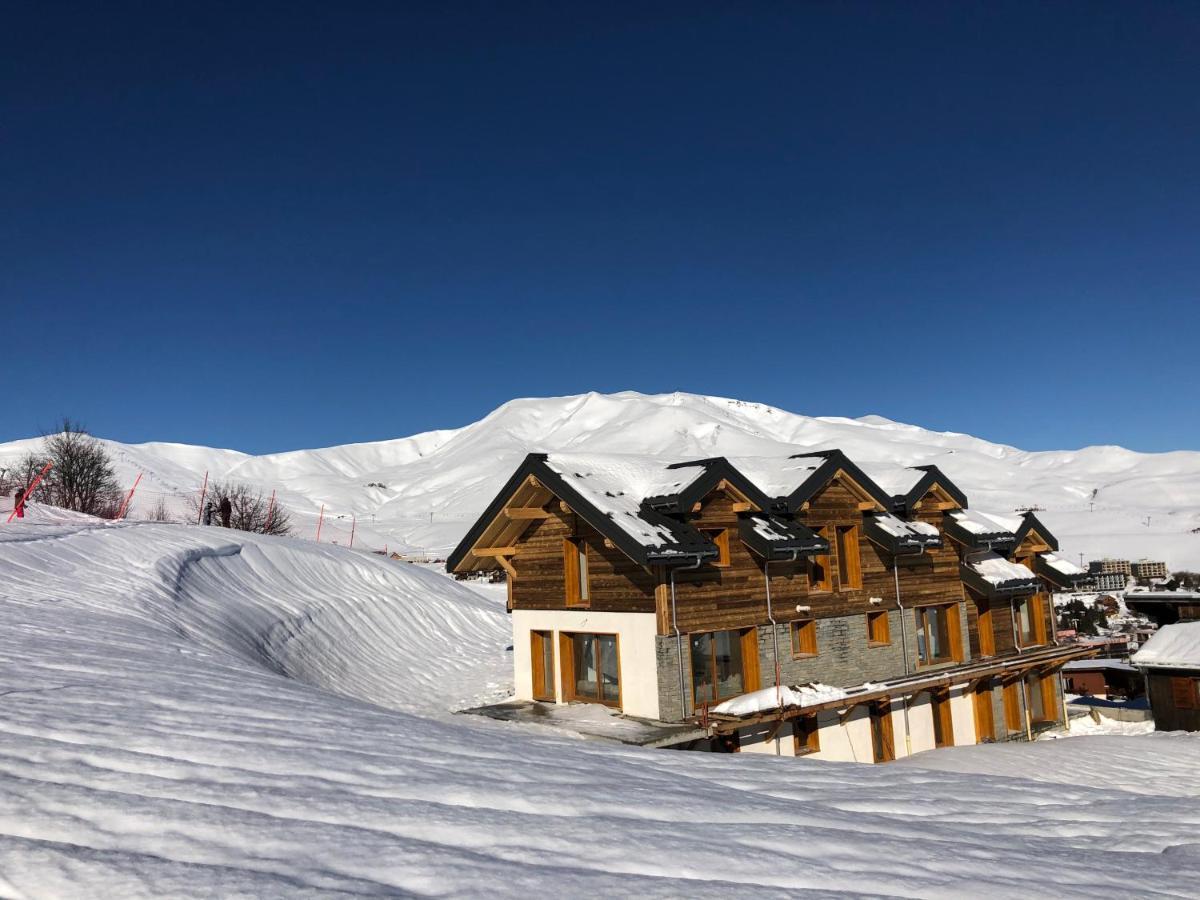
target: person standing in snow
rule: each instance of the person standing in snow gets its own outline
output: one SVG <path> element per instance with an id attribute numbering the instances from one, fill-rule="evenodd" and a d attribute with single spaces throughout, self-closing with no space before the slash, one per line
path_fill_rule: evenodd
<path id="1" fill-rule="evenodd" d="M 211 500 L 205 503 L 202 515 L 202 523 L 206 526 L 211 526 L 213 517 L 213 504 Z"/>
<path id="2" fill-rule="evenodd" d="M 226 528 L 230 528 L 232 512 L 232 505 L 228 497 L 222 497 L 219 508 L 222 526 Z"/>

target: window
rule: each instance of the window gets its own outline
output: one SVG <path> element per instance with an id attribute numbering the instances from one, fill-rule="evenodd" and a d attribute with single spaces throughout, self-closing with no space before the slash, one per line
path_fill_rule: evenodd
<path id="1" fill-rule="evenodd" d="M 1185 677 L 1172 677 L 1170 681 L 1173 705 L 1177 709 L 1200 709 L 1200 692 L 1198 688 L 1200 684 L 1196 679 Z"/>
<path id="2" fill-rule="evenodd" d="M 807 755 L 819 751 L 819 732 L 818 719 L 816 714 L 799 717 L 793 721 L 794 753 L 797 756 Z"/>
<path id="3" fill-rule="evenodd" d="M 582 539 L 565 539 L 563 545 L 566 594 L 566 602 L 568 606 L 587 606 L 590 602 L 590 594 L 589 575 L 586 542 Z"/>
<path id="4" fill-rule="evenodd" d="M 562 635 L 561 645 L 562 653 L 564 699 L 602 703 L 606 705 L 620 706 L 620 681 L 617 635 L 575 633 Z"/>
<path id="5" fill-rule="evenodd" d="M 730 544 L 729 529 L 717 529 L 713 530 L 707 530 L 703 532 L 718 549 L 718 556 L 711 564 L 714 566 L 723 568 L 730 566 Z"/>
<path id="6" fill-rule="evenodd" d="M 815 592 L 832 591 L 831 556 L 828 554 L 810 556 L 808 564 L 809 590 Z M 813 529 L 818 535 L 826 540 L 832 548 L 834 542 L 832 526 L 824 526 Z"/>
<path id="7" fill-rule="evenodd" d="M 1015 601 L 1016 607 L 1016 618 L 1019 642 L 1021 646 L 1029 646 L 1038 643 L 1036 631 L 1036 620 L 1034 612 L 1035 598 L 1023 598 Z"/>
<path id="8" fill-rule="evenodd" d="M 978 624 L 977 628 L 980 656 L 990 656 L 995 655 L 995 637 L 993 627 L 993 618 L 990 603 L 986 598 L 978 597 L 975 600 L 978 612 Z"/>
<path id="9" fill-rule="evenodd" d="M 798 658 L 818 655 L 815 619 L 793 621 L 791 627 L 793 657 Z"/>
<path id="10" fill-rule="evenodd" d="M 886 610 L 868 612 L 866 616 L 868 644 L 875 646 L 880 646 L 890 644 L 889 615 Z"/>
<path id="11" fill-rule="evenodd" d="M 757 636 L 755 628 L 743 632 L 731 631 L 699 633 L 690 636 L 694 706 L 720 701 L 757 689 Z"/>
<path id="12" fill-rule="evenodd" d="M 862 581 L 858 533 L 859 525 L 837 526 L 836 531 L 837 556 L 839 583 L 839 590 L 857 589 L 862 587 Z"/>
<path id="13" fill-rule="evenodd" d="M 1023 728 L 1016 681 L 1010 681 L 1003 686 L 1002 697 L 1004 709 L 1006 730 L 1010 733 L 1021 732 Z"/>
<path id="14" fill-rule="evenodd" d="M 921 607 L 916 610 L 916 634 L 919 663 L 925 665 L 947 662 L 961 658 L 959 620 L 957 604 L 948 605 Z"/>
<path id="15" fill-rule="evenodd" d="M 930 693 L 935 747 L 940 747 L 954 746 L 951 705 L 948 692 L 943 690 Z"/>
<path id="16" fill-rule="evenodd" d="M 890 708 L 890 700 L 885 699 L 870 704 L 870 722 L 874 762 L 878 763 L 895 760 L 894 741 Z"/>
<path id="17" fill-rule="evenodd" d="M 1042 723 L 1055 721 L 1054 708 L 1055 693 L 1053 689 L 1053 683 L 1050 678 L 1031 674 L 1026 679 L 1027 700 L 1031 721 L 1035 723 Z"/>
<path id="18" fill-rule="evenodd" d="M 532 689 L 534 699 L 555 701 L 553 633 L 548 631 L 531 631 L 531 643 Z"/>

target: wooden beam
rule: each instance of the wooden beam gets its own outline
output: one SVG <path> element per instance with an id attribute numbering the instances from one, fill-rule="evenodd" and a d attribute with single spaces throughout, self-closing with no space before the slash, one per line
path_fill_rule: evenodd
<path id="1" fill-rule="evenodd" d="M 857 505 L 857 509 L 861 511 L 871 510 L 876 508 L 880 505 L 876 501 L 870 500 L 868 501 L 860 501 Z"/>
<path id="2" fill-rule="evenodd" d="M 537 507 L 514 507 L 510 508 L 506 508 L 501 512 L 511 520 L 539 520 L 547 518 L 551 515 L 548 511 Z"/>
<path id="3" fill-rule="evenodd" d="M 616 549 L 615 543 L 609 538 L 605 538 L 603 542 L 604 546 L 608 549 Z"/>
<path id="4" fill-rule="evenodd" d="M 497 556 L 496 560 L 507 573 L 509 577 L 510 581 L 517 578 L 517 572 L 509 560 L 503 556 Z"/>
<path id="5" fill-rule="evenodd" d="M 559 503 L 559 507 L 562 512 L 566 514 L 571 514 L 572 511 L 568 504 L 564 501 L 560 500 Z"/>
<path id="6" fill-rule="evenodd" d="M 693 513 L 698 513 L 702 511 L 702 505 L 700 501 L 693 503 L 692 510 Z"/>
<path id="7" fill-rule="evenodd" d="M 755 505 L 749 502 L 734 502 L 732 505 L 732 511 L 736 513 L 741 512 L 758 511 Z"/>
<path id="8" fill-rule="evenodd" d="M 516 554 L 518 548 L 509 546 L 511 547 L 502 547 L 476 548 L 471 551 L 474 555 L 482 557 L 496 557 L 511 556 Z"/>

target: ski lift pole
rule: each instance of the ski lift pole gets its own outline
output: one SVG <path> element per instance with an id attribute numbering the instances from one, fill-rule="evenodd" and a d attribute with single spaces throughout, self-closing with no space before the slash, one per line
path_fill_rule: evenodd
<path id="1" fill-rule="evenodd" d="M 34 490 L 43 479 L 46 474 L 53 466 L 53 460 L 49 460 L 37 476 L 30 485 L 19 497 L 15 496 L 14 508 L 7 520 L 9 523 L 16 516 L 17 512 L 25 503 Z"/>
<path id="2" fill-rule="evenodd" d="M 319 543 L 322 524 L 323 522 L 324 504 L 322 503 L 321 505 L 318 524 L 316 532 L 316 542 Z"/>
<path id="3" fill-rule="evenodd" d="M 200 524 L 203 515 L 207 484 L 209 472 L 206 470 L 204 477 L 197 516 L 197 524 Z"/>
<path id="4" fill-rule="evenodd" d="M 115 520 L 123 520 L 135 491 L 143 476 L 140 471 L 134 483 L 120 507 Z"/>
<path id="5" fill-rule="evenodd" d="M 349 545 L 349 548 L 352 549 L 354 541 L 356 526 L 356 516 L 352 512 L 352 528 Z"/>

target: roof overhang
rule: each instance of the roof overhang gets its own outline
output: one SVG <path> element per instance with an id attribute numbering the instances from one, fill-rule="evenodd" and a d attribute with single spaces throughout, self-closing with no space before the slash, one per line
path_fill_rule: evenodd
<path id="1" fill-rule="evenodd" d="M 965 562 L 960 567 L 962 581 L 975 592 L 991 599 L 1021 596 L 1036 593 L 1039 587 L 1039 581 L 1031 571 L 1028 578 L 1014 579 L 996 584 L 983 577 Z"/>
<path id="2" fill-rule="evenodd" d="M 953 513 L 946 513 L 943 517 L 943 530 L 946 535 L 969 549 L 976 550 L 994 550 L 1003 551 L 1013 548 L 1018 543 L 1015 535 L 998 527 L 994 531 L 984 532 L 976 532 L 965 527 Z"/>
<path id="3" fill-rule="evenodd" d="M 739 517 L 739 533 L 742 541 L 757 555 L 768 560 L 784 560 L 802 556 L 829 553 L 829 542 L 801 523 L 776 515 L 761 513 L 749 513 Z"/>
<path id="4" fill-rule="evenodd" d="M 928 549 L 941 547 L 943 542 L 940 534 L 928 534 L 912 528 L 910 523 L 889 514 L 866 515 L 864 522 L 864 534 L 870 540 L 894 555 L 908 555 L 922 552 Z M 889 524 L 889 520 L 904 526 L 902 535 L 894 533 L 897 529 Z"/>

